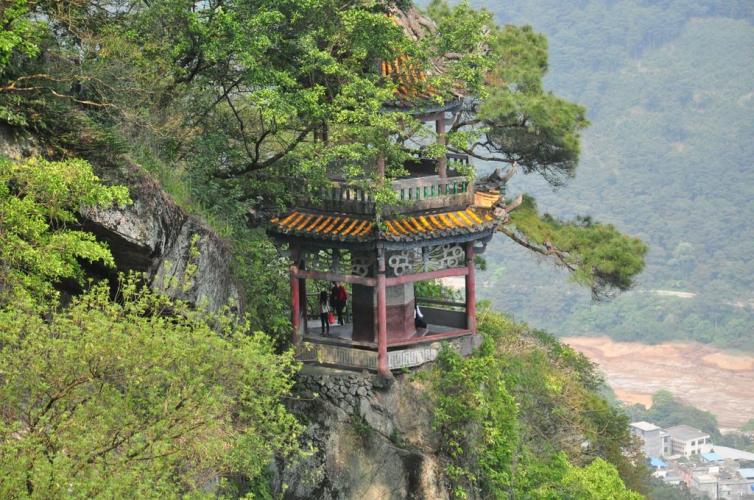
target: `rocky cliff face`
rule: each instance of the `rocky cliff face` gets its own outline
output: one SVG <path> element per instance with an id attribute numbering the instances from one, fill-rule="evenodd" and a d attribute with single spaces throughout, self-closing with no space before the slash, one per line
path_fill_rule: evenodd
<path id="1" fill-rule="evenodd" d="M 234 282 L 231 272 L 232 254 L 230 246 L 200 220 L 188 214 L 180 207 L 160 188 L 159 184 L 132 165 L 127 174 L 127 183 L 133 203 L 126 207 L 101 210 L 85 210 L 82 215 L 85 228 L 108 242 L 119 268 L 145 272 L 151 285 L 167 291 L 170 295 L 215 310 L 229 303 L 240 310 L 242 297 L 240 286 Z M 195 265 L 196 269 L 187 286 L 182 286 L 189 265 Z M 191 256 L 192 244 L 196 250 L 196 256 Z"/>
<path id="2" fill-rule="evenodd" d="M 195 304 L 203 304 L 212 311 L 230 303 L 240 312 L 242 305 L 241 287 L 233 280 L 231 272 L 232 254 L 230 247 L 205 224 L 178 206 L 160 186 L 136 165 L 124 163 L 120 172 L 107 171 L 98 173 L 110 182 L 128 185 L 133 203 L 126 207 L 115 207 L 103 210 L 84 210 L 81 222 L 85 229 L 94 233 L 100 238 L 108 242 L 120 271 L 135 270 L 145 272 L 150 286 L 167 291 L 171 296 L 187 300 Z M 45 155 L 44 149 L 31 138 L 18 135 L 8 127 L 0 125 L 0 155 L 18 160 L 35 155 Z M 197 266 L 188 285 L 183 287 L 185 272 L 190 265 Z M 192 244 L 196 249 L 197 255 L 192 257 L 191 252 Z"/>
<path id="3" fill-rule="evenodd" d="M 306 425 L 305 446 L 312 446 L 312 454 L 299 463 L 277 465 L 273 487 L 287 499 L 448 499 L 441 462 L 437 454 L 438 436 L 432 429 L 431 405 L 421 382 L 401 374 L 389 387 L 382 387 L 370 374 L 356 374 L 306 366 L 299 376 L 295 400 L 290 407 Z"/>

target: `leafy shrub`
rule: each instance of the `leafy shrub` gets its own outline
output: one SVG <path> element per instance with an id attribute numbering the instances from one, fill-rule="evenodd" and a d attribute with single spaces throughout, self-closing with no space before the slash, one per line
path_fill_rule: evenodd
<path id="1" fill-rule="evenodd" d="M 271 340 L 263 334 L 246 335 L 247 325 L 223 314 L 209 314 L 138 286 L 135 276 L 124 280 L 117 300 L 111 300 L 109 287 L 102 283 L 74 300 L 72 306 L 50 313 L 47 320 L 24 308 L 6 308 L 0 311 L 0 465 L 0 494 L 3 498 L 80 496 L 87 497 L 177 496 L 183 492 L 202 491 L 218 479 L 230 474 L 253 478 L 261 475 L 276 453 L 292 454 L 297 448 L 298 423 L 283 407 L 280 399 L 288 394 L 297 365 L 291 352 L 276 355 Z"/>
<path id="2" fill-rule="evenodd" d="M 129 202 L 127 188 L 118 186 L 110 187 L 102 185 L 86 161 L 73 159 L 59 162 L 51 162 L 40 159 L 32 159 L 21 162 L 0 160 L 0 305 L 13 300 L 22 300 L 29 304 L 51 299 L 55 294 L 54 285 L 65 279 L 83 280 L 83 272 L 79 261 L 99 262 L 109 267 L 115 267 L 112 256 L 106 245 L 97 241 L 93 234 L 75 229 L 77 211 L 85 207 L 102 207 Z"/>
<path id="3" fill-rule="evenodd" d="M 472 356 L 464 358 L 447 346 L 442 349 L 435 365 L 429 374 L 436 406 L 434 424 L 442 438 L 441 450 L 446 462 L 446 471 L 454 497 L 510 498 L 642 498 L 639 494 L 628 490 L 625 481 L 635 488 L 645 488 L 647 472 L 635 463 L 626 417 L 616 408 L 611 407 L 598 393 L 600 377 L 594 372 L 594 367 L 582 356 L 543 332 L 532 332 L 503 315 L 480 308 L 479 329 L 483 336 L 482 346 Z"/>
<path id="4" fill-rule="evenodd" d="M 289 393 L 297 366 L 292 352 L 277 353 L 272 339 L 261 333 L 249 335 L 250 325 L 225 311 L 210 313 L 144 288 L 136 274 L 122 279 L 116 293 L 104 282 L 96 285 L 61 309 L 54 286 L 64 279 L 83 280 L 81 259 L 115 266 L 108 247 L 88 233 L 75 229 L 77 211 L 85 207 L 100 207 L 129 202 L 125 187 L 103 187 L 87 163 L 78 159 L 56 162 L 34 159 L 22 162 L 0 161 L 0 498 L 119 497 L 177 497 L 187 493 L 198 496 L 224 492 L 230 477 L 247 488 L 265 488 L 264 471 L 275 455 L 289 457 L 297 453 L 298 423 L 280 401 Z"/>

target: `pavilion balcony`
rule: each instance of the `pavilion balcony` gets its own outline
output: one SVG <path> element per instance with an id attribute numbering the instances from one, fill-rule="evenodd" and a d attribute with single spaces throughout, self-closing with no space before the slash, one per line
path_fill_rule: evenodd
<path id="1" fill-rule="evenodd" d="M 471 334 L 468 323 L 468 316 L 465 302 L 457 302 L 440 299 L 421 297 L 415 297 L 428 327 L 410 338 L 390 341 L 388 347 L 412 345 Z M 356 346 L 369 349 L 377 349 L 377 338 L 372 341 L 353 341 L 353 317 L 352 304 L 349 302 L 344 310 L 345 325 L 331 325 L 331 335 L 326 337 L 321 335 L 321 327 L 318 310 L 318 293 L 309 293 L 304 307 L 306 311 L 306 324 L 304 334 L 304 340 L 325 344 Z"/>
<path id="2" fill-rule="evenodd" d="M 416 301 L 419 305 L 428 328 L 419 330 L 410 338 L 389 340 L 387 345 L 388 367 L 393 370 L 417 366 L 435 359 L 441 342 L 449 342 L 460 352 L 468 353 L 479 345 L 480 339 L 475 335 L 468 323 L 468 315 L 465 303 L 432 298 L 416 297 Z M 346 325 L 331 325 L 329 336 L 322 336 L 320 321 L 315 307 L 306 307 L 306 320 L 302 342 L 298 347 L 297 356 L 300 361 L 335 366 L 340 368 L 362 370 L 377 370 L 378 340 L 371 340 L 353 340 L 352 312 L 350 307 L 345 311 Z M 317 294 L 310 294 L 309 300 L 315 302 Z"/>
<path id="3" fill-rule="evenodd" d="M 457 174 L 454 166 L 461 164 L 468 165 L 469 160 L 467 155 L 447 154 L 448 174 L 444 178 L 436 173 L 438 161 L 420 158 L 405 165 L 410 175 L 392 181 L 392 188 L 399 201 L 394 205 L 383 208 L 383 215 L 406 214 L 444 208 L 465 208 L 472 204 L 474 199 L 473 184 L 468 177 Z M 318 209 L 330 212 L 337 212 L 361 215 L 372 215 L 376 213 L 376 204 L 371 189 L 365 189 L 342 179 L 331 180 L 331 187 L 322 189 L 314 199 L 301 200 L 300 207 Z"/>

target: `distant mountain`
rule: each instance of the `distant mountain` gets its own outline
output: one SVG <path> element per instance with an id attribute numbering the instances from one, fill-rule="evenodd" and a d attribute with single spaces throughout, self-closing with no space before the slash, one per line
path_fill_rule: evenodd
<path id="1" fill-rule="evenodd" d="M 549 38 L 550 68 L 547 84 L 554 93 L 586 105 L 592 124 L 584 135 L 582 160 L 575 179 L 557 195 L 535 178 L 518 178 L 511 192 L 525 189 L 535 194 L 541 207 L 558 216 L 592 215 L 640 237 L 651 246 L 646 272 L 640 277 L 638 288 L 607 303 L 592 304 L 589 292 L 569 283 L 566 274 L 541 264 L 529 253 L 496 237 L 486 255 L 489 269 L 481 274 L 481 296 L 533 325 L 561 334 L 607 335 L 626 340 L 662 341 L 672 339 L 692 339 L 727 347 L 754 350 L 754 102 L 754 4 L 749 1 L 607 1 L 587 0 L 574 2 L 513 0 L 505 2 L 476 0 L 472 4 L 489 8 L 503 23 L 530 24 Z"/>

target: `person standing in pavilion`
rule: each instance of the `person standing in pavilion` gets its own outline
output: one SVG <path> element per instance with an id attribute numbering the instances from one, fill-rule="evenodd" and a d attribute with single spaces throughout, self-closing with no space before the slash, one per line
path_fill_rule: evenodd
<path id="1" fill-rule="evenodd" d="M 330 319 L 331 310 L 330 305 L 328 300 L 328 296 L 327 292 L 323 290 L 320 294 L 319 299 L 319 310 L 322 330 L 321 334 L 325 336 L 329 335 L 330 329 Z"/>
<path id="2" fill-rule="evenodd" d="M 330 294 L 330 301 L 336 312 L 339 326 L 345 324 L 344 315 L 344 311 L 347 301 L 348 296 L 345 287 L 337 282 L 332 282 L 332 286 Z"/>

